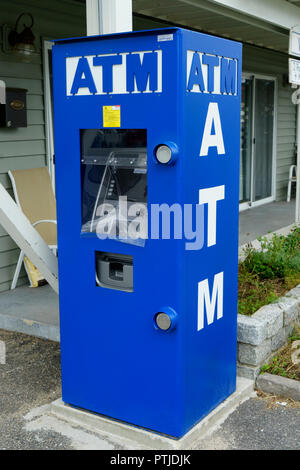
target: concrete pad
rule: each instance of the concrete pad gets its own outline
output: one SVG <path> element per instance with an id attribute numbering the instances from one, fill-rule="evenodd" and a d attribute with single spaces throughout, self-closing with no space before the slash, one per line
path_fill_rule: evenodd
<path id="1" fill-rule="evenodd" d="M 18 332 L 51 340 L 55 341 L 59 341 L 60 336 L 59 329 L 59 305 L 58 296 L 48 284 L 37 288 L 31 288 L 27 286 L 4 292 L 0 294 L 0 329 Z"/>
<path id="2" fill-rule="evenodd" d="M 76 450 L 114 450 L 114 445 L 105 438 L 103 439 L 95 433 L 91 432 L 86 429 L 75 426 L 73 424 L 58 418 L 50 413 L 49 412 L 49 405 L 45 405 L 33 410 L 26 415 L 25 416 L 25 426 L 24 426 L 26 434 L 33 433 L 38 437 L 41 432 L 46 431 L 47 434 L 51 434 L 57 436 L 57 441 L 68 442 L 68 446 Z"/>
<path id="3" fill-rule="evenodd" d="M 284 227 L 295 224 L 295 201 L 293 200 L 289 203 L 283 201 L 270 203 L 259 206 L 240 212 L 239 217 L 239 245 L 241 246 L 269 233 L 277 231 Z"/>
<path id="4" fill-rule="evenodd" d="M 27 427 L 29 431 L 49 430 L 58 432 L 69 437 L 80 431 L 80 442 L 89 442 L 84 433 L 88 434 L 93 433 L 96 448 L 107 449 L 113 448 L 127 450 L 179 450 L 192 449 L 196 447 L 198 442 L 213 432 L 216 428 L 222 424 L 225 420 L 238 406 L 252 395 L 254 386 L 254 382 L 244 378 L 237 378 L 237 391 L 228 398 L 192 429 L 181 439 L 175 439 L 112 419 L 83 410 L 77 409 L 63 403 L 61 399 L 55 401 L 38 413 L 34 411 L 25 418 L 29 421 Z M 76 448 L 82 448 L 79 442 Z M 76 443 L 72 444 L 76 447 Z"/>

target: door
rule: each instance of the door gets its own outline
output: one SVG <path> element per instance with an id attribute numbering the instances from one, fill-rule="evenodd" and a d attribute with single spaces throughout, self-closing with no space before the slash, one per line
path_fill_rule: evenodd
<path id="1" fill-rule="evenodd" d="M 248 203 L 251 199 L 251 187 L 252 165 L 252 138 L 253 140 L 252 131 L 253 107 L 253 78 L 243 78 L 242 83 L 241 108 L 241 141 L 240 164 L 240 203 Z"/>
<path id="2" fill-rule="evenodd" d="M 273 143 L 274 121 L 274 80 L 255 79 L 255 106 L 254 129 L 254 154 L 253 177 L 253 202 L 261 201 L 273 197 L 272 184 L 273 176 Z"/>
<path id="3" fill-rule="evenodd" d="M 274 168 L 274 109 L 275 87 L 275 80 L 271 78 L 267 78 L 251 75 L 243 77 L 242 86 L 241 121 L 241 143 L 240 166 L 240 210 L 244 209 L 274 200 L 274 186 L 273 182 Z"/>

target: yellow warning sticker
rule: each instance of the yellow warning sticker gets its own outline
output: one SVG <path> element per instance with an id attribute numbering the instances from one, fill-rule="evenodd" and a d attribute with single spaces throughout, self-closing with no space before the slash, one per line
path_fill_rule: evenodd
<path id="1" fill-rule="evenodd" d="M 114 106 L 103 106 L 103 127 L 120 127 L 121 125 L 121 116 L 120 105 L 116 105 Z"/>

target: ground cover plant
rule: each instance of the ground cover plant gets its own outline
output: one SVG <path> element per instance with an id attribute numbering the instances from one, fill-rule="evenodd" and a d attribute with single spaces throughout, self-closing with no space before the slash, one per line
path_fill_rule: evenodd
<path id="1" fill-rule="evenodd" d="M 280 349 L 272 359 L 266 364 L 261 368 L 261 373 L 267 372 L 268 373 L 278 375 L 292 379 L 299 380 L 300 382 L 300 328 L 295 325 L 295 334 L 289 338 L 288 343 Z"/>
<path id="2" fill-rule="evenodd" d="M 247 315 L 251 315 L 262 306 L 273 302 L 294 287 L 300 283 L 300 227 L 294 227 L 292 231 L 286 236 L 275 234 L 269 241 L 266 237 L 260 239 L 262 249 L 259 252 L 249 245 L 245 250 L 245 260 L 239 264 L 238 293 L 238 313 Z"/>

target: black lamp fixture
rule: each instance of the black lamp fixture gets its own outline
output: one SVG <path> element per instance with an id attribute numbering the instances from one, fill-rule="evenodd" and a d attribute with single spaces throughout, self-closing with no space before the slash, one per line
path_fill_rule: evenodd
<path id="1" fill-rule="evenodd" d="M 29 13 L 21 13 L 17 19 L 14 29 L 9 32 L 8 39 L 9 44 L 13 47 L 13 52 L 25 59 L 37 54 L 37 50 L 34 43 L 35 39 L 32 29 L 34 22 L 33 16 Z M 24 28 L 22 32 L 18 33 L 18 26 L 20 21 L 23 16 L 28 16 L 30 20 L 30 25 L 23 24 Z"/>

